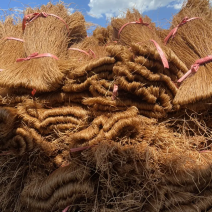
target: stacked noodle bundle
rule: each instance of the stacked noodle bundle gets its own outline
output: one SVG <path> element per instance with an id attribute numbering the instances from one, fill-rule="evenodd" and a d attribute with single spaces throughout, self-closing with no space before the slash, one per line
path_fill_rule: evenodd
<path id="1" fill-rule="evenodd" d="M 80 129 L 85 126 L 86 126 L 88 117 L 88 112 L 82 108 L 80 107 L 75 106 L 71 106 L 51 108 L 47 108 L 43 105 L 32 101 L 25 101 L 23 105 L 18 106 L 18 114 L 24 123 L 40 132 L 42 134 L 50 134 L 57 130 L 61 132 L 63 132 L 67 130 L 71 131 L 72 130 Z"/>
<path id="2" fill-rule="evenodd" d="M 142 117 L 138 116 L 138 110 L 135 106 L 131 107 L 125 111 L 116 113 L 112 115 L 108 114 L 100 115 L 102 116 L 95 117 L 91 124 L 85 129 L 73 134 L 68 133 L 64 138 L 68 142 L 69 140 L 70 146 L 71 147 L 88 146 L 92 146 L 97 144 L 103 139 L 114 140 L 118 139 L 122 140 L 122 137 L 130 137 L 135 138 L 139 135 L 140 123 L 151 122 L 151 120 L 149 120 L 144 117 Z"/>
<path id="3" fill-rule="evenodd" d="M 18 109 L 14 111 L 11 109 L 1 109 L 2 123 L 3 126 L 1 130 L 1 144 L 3 148 L 20 155 L 33 150 L 34 148 L 41 149 L 48 155 L 54 155 L 62 149 L 67 148 L 65 143 L 59 142 L 58 143 L 56 139 L 63 133 L 69 132 L 70 133 L 75 133 L 80 130 L 84 129 L 88 124 L 88 112 L 84 109 L 80 107 L 75 106 L 71 106 L 52 108 L 47 108 L 42 104 L 29 100 L 24 102 L 24 104 L 18 105 Z M 14 120 L 17 115 L 21 123 L 15 125 Z"/>
<path id="4" fill-rule="evenodd" d="M 24 37 L 24 47 L 26 54 L 27 58 L 22 60 L 18 61 L 10 66 L 3 72 L 1 72 L 1 80 L 0 85 L 11 88 L 15 88 L 19 87 L 29 89 L 31 90 L 34 89 L 38 92 L 47 92 L 55 90 L 61 86 L 64 75 L 64 70 L 60 70 L 60 64 L 61 60 L 63 61 L 66 57 L 67 52 L 65 51 L 68 48 L 69 34 L 75 26 L 71 27 L 73 22 L 71 16 L 69 16 L 66 8 L 62 4 L 58 4 L 58 6 L 55 6 L 49 3 L 48 5 L 36 10 L 28 9 L 25 14 L 25 15 L 34 20 L 27 24 L 23 23 Z M 43 54 L 49 54 L 46 56 L 38 57 Z M 40 12 L 40 16 L 31 14 L 35 14 Z M 54 33 L 51 32 L 55 29 Z M 50 15 L 53 14 L 54 16 Z"/>
<path id="5" fill-rule="evenodd" d="M 184 6 L 180 12 L 174 17 L 173 21 L 173 25 L 178 26 L 177 31 L 174 38 L 170 37 L 167 44 L 186 65 L 188 70 L 187 74 L 191 72 L 190 76 L 183 80 L 179 81 L 180 85 L 179 89 L 174 100 L 174 104 L 178 104 L 195 110 L 205 110 L 211 104 L 207 104 L 211 101 L 211 84 L 208 82 L 212 81 L 210 72 L 211 68 L 210 58 L 206 58 L 211 54 L 211 40 L 207 38 L 211 37 L 211 21 L 207 18 L 211 16 L 211 11 L 209 1 L 205 0 L 199 1 L 188 1 Z M 204 10 L 204 13 L 200 12 Z"/>
<path id="6" fill-rule="evenodd" d="M 115 39 L 118 39 L 118 43 L 126 45 L 130 47 L 130 49 L 125 51 L 128 56 L 132 54 L 127 52 L 131 50 L 133 54 L 127 61 L 123 55 L 121 55 L 123 63 L 117 63 L 114 67 L 114 71 L 117 79 L 116 82 L 119 88 L 119 100 L 124 103 L 126 100 L 121 98 L 122 92 L 128 100 L 130 98 L 126 95 L 131 95 L 131 100 L 136 99 L 131 105 L 140 105 L 139 107 L 141 114 L 151 117 L 160 118 L 166 116 L 167 112 L 174 111 L 177 107 L 173 108 L 172 101 L 174 98 L 177 91 L 175 83 L 187 70 L 185 64 L 176 56 L 172 50 L 164 46 L 160 39 L 157 35 L 156 30 L 153 24 L 151 24 L 149 19 L 145 18 L 142 20 L 135 22 L 135 21 L 142 17 L 135 9 L 133 13 L 128 11 L 125 18 L 119 18 L 113 19 L 111 23 L 113 27 Z M 118 49 L 118 46 L 109 46 L 108 50 L 112 56 L 117 55 L 114 49 Z M 163 48 L 164 53 L 161 56 L 161 52 Z M 135 101 L 139 99 L 139 102 Z"/>
<path id="7" fill-rule="evenodd" d="M 55 145 L 49 142 L 43 137 L 35 130 L 33 128 L 29 128 L 24 126 L 20 126 L 20 128 L 17 128 L 16 131 L 16 135 L 10 140 L 8 142 L 7 148 L 14 154 L 23 155 L 24 153 L 33 151 L 36 148 L 38 148 L 45 152 L 45 154 L 49 155 L 54 155 L 57 148 Z"/>
<path id="8" fill-rule="evenodd" d="M 135 62 L 143 65 L 150 69 L 150 71 L 152 67 L 154 73 L 155 72 L 160 73 L 164 73 L 173 79 L 175 74 L 175 79 L 181 77 L 187 70 L 183 62 L 176 56 L 172 50 L 164 46 L 157 34 L 156 30 L 154 26 L 149 19 L 145 18 L 142 21 L 142 17 L 137 10 L 134 10 L 133 14 L 129 11 L 127 11 L 126 18 L 120 19 L 112 19 L 111 25 L 113 26 L 114 32 L 118 32 L 117 38 L 119 43 L 129 46 L 134 55 Z M 161 63 L 161 58 L 157 47 L 154 42 L 156 42 L 161 48 L 164 53 L 164 56 L 168 59 L 169 65 L 165 64 L 166 62 Z M 137 20 L 141 17 L 141 21 L 135 23 L 135 20 Z"/>
<path id="9" fill-rule="evenodd" d="M 70 71 L 67 76 L 68 79 L 63 87 L 63 91 L 67 93 L 80 94 L 81 98 L 81 103 L 83 102 L 83 98 L 87 96 L 112 96 L 112 83 L 114 75 L 112 70 L 115 62 L 115 59 L 111 57 L 103 57 L 99 59 L 90 59 L 88 64 L 85 64 L 77 68 Z"/>
<path id="10" fill-rule="evenodd" d="M 81 207 L 86 207 L 86 201 L 93 201 L 92 197 L 93 197 L 94 188 L 94 184 L 90 181 L 91 175 L 90 170 L 84 166 L 80 166 L 77 164 L 71 164 L 65 167 L 62 167 L 52 173 L 48 178 L 43 181 L 39 181 L 40 185 L 38 185 L 38 181 L 36 179 L 27 186 L 24 189 L 21 195 L 21 201 L 23 205 L 27 205 L 27 210 L 40 211 L 60 211 L 68 206 L 68 205 L 80 202 Z M 80 207 L 74 206 L 73 207 L 75 210 Z"/>
<path id="11" fill-rule="evenodd" d="M 0 134 L 0 147 L 1 151 L 5 151 L 5 150 L 9 151 L 9 154 L 22 155 L 27 152 L 33 151 L 35 147 L 41 149 L 49 155 L 52 155 L 56 149 L 55 145 L 49 142 L 40 134 L 36 131 L 36 129 L 30 127 L 30 123 L 28 127 L 22 121 L 19 116 L 19 120 L 18 118 L 19 115 L 17 109 L 13 108 L 1 108 L 0 111 L 0 127 L 1 125 Z"/>
<path id="12" fill-rule="evenodd" d="M 196 19 L 194 19 L 180 26 L 179 25 L 186 18 L 190 19 L 195 18 L 200 18 L 207 21 L 208 22 L 210 18 L 211 10 L 209 5 L 209 1 L 205 0 L 200 0 L 202 1 L 196 0 L 192 1 L 188 0 L 183 6 L 182 8 L 177 15 L 174 16 L 171 25 L 170 29 L 174 30 L 173 29 L 178 26 L 176 34 L 168 39 L 166 39 L 167 35 L 169 34 L 170 30 L 167 30 L 159 29 L 158 33 L 166 45 L 167 46 L 171 48 L 173 52 L 175 52 L 180 59 L 186 64 L 188 70 L 191 66 L 193 64 L 195 59 L 199 56 L 197 52 L 198 51 L 196 45 L 192 45 L 189 40 L 190 40 L 190 35 L 187 33 L 186 35 L 186 30 L 188 26 L 195 26 L 196 21 L 199 21 Z M 180 32 L 184 31 L 184 33 Z"/>
<path id="13" fill-rule="evenodd" d="M 58 169 L 48 177 L 44 178 L 39 183 L 37 178 L 28 184 L 22 191 L 20 201 L 30 210 L 45 211 L 50 209 L 54 211 L 61 210 L 68 207 L 70 211 L 76 210 L 89 211 L 95 208 L 104 210 L 121 211 L 182 211 L 207 211 L 211 206 L 211 174 L 212 168 L 211 159 L 211 154 L 197 152 L 191 138 L 186 137 L 182 139 L 181 134 L 175 133 L 162 124 L 158 124 L 157 121 L 136 115 L 138 111 L 135 106 L 122 113 L 116 113 L 111 116 L 99 116 L 93 120 L 92 124 L 88 128 L 77 133 L 63 138 L 64 142 L 79 146 L 83 143 L 84 147 L 84 152 L 75 152 L 75 149 L 71 149 L 71 161 L 69 165 Z M 98 180 L 98 186 L 93 186 Z M 94 202 L 95 197 L 99 200 Z"/>

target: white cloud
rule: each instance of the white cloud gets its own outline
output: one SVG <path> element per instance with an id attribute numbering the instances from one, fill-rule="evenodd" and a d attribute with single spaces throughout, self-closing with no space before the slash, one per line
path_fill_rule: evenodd
<path id="1" fill-rule="evenodd" d="M 17 15 L 15 16 L 19 15 L 17 16 L 22 15 L 23 15 L 23 9 L 17 8 L 18 7 L 14 7 L 12 8 L 4 9 L 0 9 L 0 13 L 3 12 L 4 12 L 4 15 L 10 15 L 8 14 L 13 15 Z"/>
<path id="2" fill-rule="evenodd" d="M 108 18 L 113 16 L 117 16 L 124 12 L 129 8 L 129 9 L 133 8 L 133 7 L 137 9 L 141 12 L 145 12 L 151 10 L 155 10 L 161 7 L 170 6 L 174 8 L 175 9 L 179 9 L 181 6 L 184 0 L 90 0 L 90 2 L 88 5 L 90 8 L 90 12 L 89 10 L 88 14 L 94 17 L 99 18 L 103 16 L 104 15 Z"/>
<path id="3" fill-rule="evenodd" d="M 166 6 L 168 7 L 171 7 L 177 10 L 180 10 L 183 4 L 183 2 L 181 3 L 170 5 Z"/>
<path id="4" fill-rule="evenodd" d="M 106 19 L 111 19 L 113 17 L 113 13 L 105 13 Z"/>
<path id="5" fill-rule="evenodd" d="M 76 9 L 72 8 L 68 8 L 68 14 L 71 15 L 74 11 Z"/>
<path id="6" fill-rule="evenodd" d="M 22 9 L 15 7 L 13 9 L 14 12 L 21 14 L 23 13 L 23 9 Z"/>
<path id="7" fill-rule="evenodd" d="M 12 7 L 14 8 L 4 9 L 0 9 L 0 11 L 5 11 L 12 12 L 23 13 L 23 9 L 21 9 L 16 7 Z"/>

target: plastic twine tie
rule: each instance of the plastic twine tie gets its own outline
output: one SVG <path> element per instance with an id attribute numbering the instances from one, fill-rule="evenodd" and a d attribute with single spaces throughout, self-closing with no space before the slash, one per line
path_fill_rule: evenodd
<path id="1" fill-rule="evenodd" d="M 164 40 L 165 46 L 167 44 L 170 38 L 174 38 L 176 33 L 177 33 L 178 28 L 182 26 L 188 22 L 196 19 L 202 19 L 199 17 L 195 17 L 188 19 L 190 18 L 187 17 L 183 18 L 183 19 L 180 24 L 179 24 L 174 28 L 172 29 Z"/>
<path id="2" fill-rule="evenodd" d="M 93 52 L 90 48 L 88 51 L 88 53 L 89 53 L 94 57 L 92 58 L 96 58 L 96 56 L 94 52 L 94 50 Z"/>
<path id="3" fill-rule="evenodd" d="M 149 41 L 153 42 L 156 47 L 157 50 L 161 58 L 164 68 L 170 69 L 169 68 L 169 64 L 167 59 L 163 51 L 159 45 L 155 40 L 152 39 Z"/>
<path id="4" fill-rule="evenodd" d="M 6 37 L 3 39 L 8 40 L 14 40 L 22 42 L 24 42 L 24 40 L 19 38 L 11 37 Z"/>
<path id="5" fill-rule="evenodd" d="M 93 145 L 89 146 L 86 146 L 82 147 L 72 148 L 70 149 L 70 153 L 78 152 L 81 151 L 89 149 L 94 146 L 95 146 L 97 145 Z"/>
<path id="6" fill-rule="evenodd" d="M 212 151 L 210 150 L 203 150 L 199 151 L 199 153 L 212 153 Z"/>
<path id="7" fill-rule="evenodd" d="M 47 57 L 51 57 L 57 60 L 59 59 L 56 57 L 56 56 L 49 53 L 46 53 L 40 54 L 36 52 L 37 53 L 34 53 L 25 58 L 19 58 L 15 61 L 17 62 L 20 62 L 29 60 L 38 58 Z"/>
<path id="8" fill-rule="evenodd" d="M 68 210 L 71 206 L 70 205 L 66 207 L 62 212 L 67 212 Z"/>
<path id="9" fill-rule="evenodd" d="M 12 155 L 12 152 L 10 151 L 2 151 L 4 152 L 0 153 L 0 157 L 2 155 Z"/>
<path id="10" fill-rule="evenodd" d="M 112 96 L 112 100 L 115 100 L 118 95 L 118 85 L 116 84 L 114 84 Z"/>
<path id="11" fill-rule="evenodd" d="M 36 89 L 33 89 L 31 92 L 31 96 L 32 94 L 33 98 L 36 92 Z"/>
<path id="12" fill-rule="evenodd" d="M 55 17 L 64 23 L 69 33 L 69 28 L 66 22 L 60 17 L 54 14 L 50 14 L 43 12 L 40 13 L 35 13 L 29 14 L 24 16 L 22 23 L 22 30 L 24 31 L 26 26 L 31 22 L 35 20 L 39 17 L 43 17 L 45 18 L 49 16 L 51 16 Z"/>
<path id="13" fill-rule="evenodd" d="M 91 56 L 95 58 L 96 58 L 96 56 L 94 52 L 90 49 L 89 48 L 88 52 L 84 50 L 77 48 L 69 48 L 69 50 L 72 50 L 81 52 L 87 55 L 87 56 Z"/>
<path id="14" fill-rule="evenodd" d="M 159 54 L 164 67 L 165 68 L 169 69 L 169 64 L 167 59 L 163 51 L 159 45 L 155 40 L 151 39 L 149 40 L 152 42 L 153 42 Z M 141 45 L 146 43 L 142 42 L 137 42 L 139 43 L 135 43 Z M 130 49 L 131 51 L 131 46 Z"/>
<path id="15" fill-rule="evenodd" d="M 176 82 L 180 83 L 183 82 L 186 78 L 192 74 L 194 74 L 198 71 L 199 67 L 199 66 L 204 65 L 207 63 L 212 62 L 212 55 L 207 55 L 209 56 L 196 60 L 195 62 L 191 67 L 191 69 Z"/>
<path id="16" fill-rule="evenodd" d="M 143 18 L 139 18 L 139 21 L 130 22 L 123 25 L 120 29 L 118 33 L 118 38 L 120 38 L 120 34 L 125 27 L 130 24 L 140 24 L 146 26 L 151 29 L 149 26 L 149 23 L 144 23 L 142 19 Z"/>

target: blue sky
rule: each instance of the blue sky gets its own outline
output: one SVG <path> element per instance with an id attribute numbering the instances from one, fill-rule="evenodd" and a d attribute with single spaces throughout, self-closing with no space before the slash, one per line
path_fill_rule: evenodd
<path id="1" fill-rule="evenodd" d="M 70 11 L 78 10 L 84 14 L 86 21 L 94 23 L 103 26 L 107 26 L 109 22 L 111 17 L 118 16 L 125 12 L 127 8 L 131 8 L 134 7 L 144 14 L 149 16 L 156 25 L 164 28 L 168 27 L 173 15 L 178 12 L 182 4 L 183 0 L 174 0 L 176 1 L 170 0 L 63 0 L 64 3 L 72 3 L 70 6 Z M 24 8 L 28 6 L 33 7 L 39 6 L 43 4 L 47 4 L 50 0 L 0 0 L 0 10 L 3 12 L 10 12 L 11 9 L 21 13 Z M 54 0 L 50 2 L 56 3 L 57 1 Z"/>

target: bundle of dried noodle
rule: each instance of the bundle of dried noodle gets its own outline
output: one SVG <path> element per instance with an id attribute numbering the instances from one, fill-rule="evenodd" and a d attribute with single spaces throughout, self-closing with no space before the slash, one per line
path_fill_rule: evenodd
<path id="1" fill-rule="evenodd" d="M 191 58 L 187 57 L 187 52 L 183 55 L 186 62 L 187 58 L 191 61 L 187 64 L 194 65 L 197 59 L 204 58 L 211 54 L 211 48 L 212 44 L 210 39 L 207 39 L 212 35 L 210 30 L 210 26 L 211 26 L 210 22 L 202 17 L 201 19 L 197 19 L 190 22 L 186 23 L 186 27 L 182 26 L 177 32 L 176 37 L 182 37 L 181 41 L 187 45 L 190 50 L 194 52 L 195 55 Z M 211 79 L 212 81 L 210 71 L 212 66 L 211 62 L 207 63 L 200 64 L 200 66 L 195 74 L 192 74 L 188 77 L 182 82 L 174 100 L 174 104 L 187 105 L 191 103 L 195 103 L 198 105 L 200 101 L 205 100 L 211 97 L 212 93 L 212 88 L 210 83 Z M 187 2 L 189 3 L 181 10 L 185 11 L 189 11 L 194 16 L 198 15 L 195 5 L 189 6 L 191 2 Z M 184 54 L 184 49 L 179 48 L 178 52 L 183 52 Z M 174 20 L 179 20 L 177 14 Z M 199 1 L 204 5 L 206 1 Z M 189 68 L 193 70 L 192 66 Z M 178 16 L 181 18 L 181 15 Z"/>
<path id="2" fill-rule="evenodd" d="M 32 150 L 37 149 L 41 150 L 46 154 L 49 156 L 54 155 L 58 149 L 53 143 L 47 141 L 43 136 L 38 133 L 35 129 L 24 126 L 24 127 L 17 128 L 15 132 L 15 136 L 11 139 L 8 142 L 6 146 L 9 150 L 15 154 L 19 155 L 23 155 L 25 153 L 31 152 Z"/>
<path id="3" fill-rule="evenodd" d="M 8 16 L 4 22 L 0 22 L 0 46 L 1 50 L 0 55 L 0 69 L 4 70 L 8 65 L 13 65 L 16 61 L 16 59 L 20 58 L 25 57 L 24 43 L 22 30 L 21 27 L 21 23 L 16 23 L 15 25 L 13 18 Z"/>
<path id="4" fill-rule="evenodd" d="M 30 184 L 26 187 L 24 189 L 21 195 L 21 199 L 22 205 L 26 207 L 31 210 L 41 211 L 52 210 L 56 211 L 57 210 L 64 210 L 67 206 L 76 204 L 80 201 L 82 203 L 91 200 L 94 194 L 94 188 L 92 183 L 89 179 L 91 176 L 88 168 L 71 163 L 71 164 L 65 167 L 62 167 L 56 170 L 44 180 L 38 184 L 36 180 Z M 57 204 L 54 203 L 57 202 Z"/>
<path id="5" fill-rule="evenodd" d="M 15 127 L 17 119 L 16 120 L 17 114 L 17 110 L 14 108 L 5 107 L 1 107 L 0 110 L 0 146 L 2 146 L 6 145 L 8 141 L 14 134 Z"/>
<path id="6" fill-rule="evenodd" d="M 37 9 L 33 10 L 29 8 L 26 10 L 25 15 L 34 13 L 36 12 L 41 13 L 40 17 L 35 19 L 25 26 L 24 35 L 24 47 L 26 54 L 28 57 L 26 60 L 24 59 L 8 67 L 5 71 L 1 72 L 1 80 L 0 85 L 6 87 L 20 87 L 28 89 L 36 89 L 37 92 L 47 92 L 55 90 L 61 86 L 64 74 L 59 68 L 60 64 L 60 59 L 64 59 L 65 57 L 68 46 L 68 35 L 70 32 L 69 25 L 71 29 L 71 16 L 68 15 L 68 10 L 61 4 L 53 5 L 48 3 L 47 6 L 42 6 L 41 9 Z M 48 14 L 53 14 L 61 17 L 64 21 L 64 22 L 52 16 L 45 17 L 46 12 Z M 46 57 L 34 58 L 35 54 L 51 54 Z M 54 30 L 54 33 L 51 31 Z"/>
<path id="7" fill-rule="evenodd" d="M 88 112 L 82 108 L 80 107 L 75 106 L 71 106 L 52 108 L 46 108 L 43 104 L 28 100 L 29 101 L 25 101 L 24 105 L 19 105 L 18 108 L 18 113 L 23 122 L 28 126 L 37 130 L 42 134 L 54 134 L 55 130 L 63 132 L 73 130 L 77 130 L 82 129 L 85 125 L 86 127 L 88 116 Z"/>

